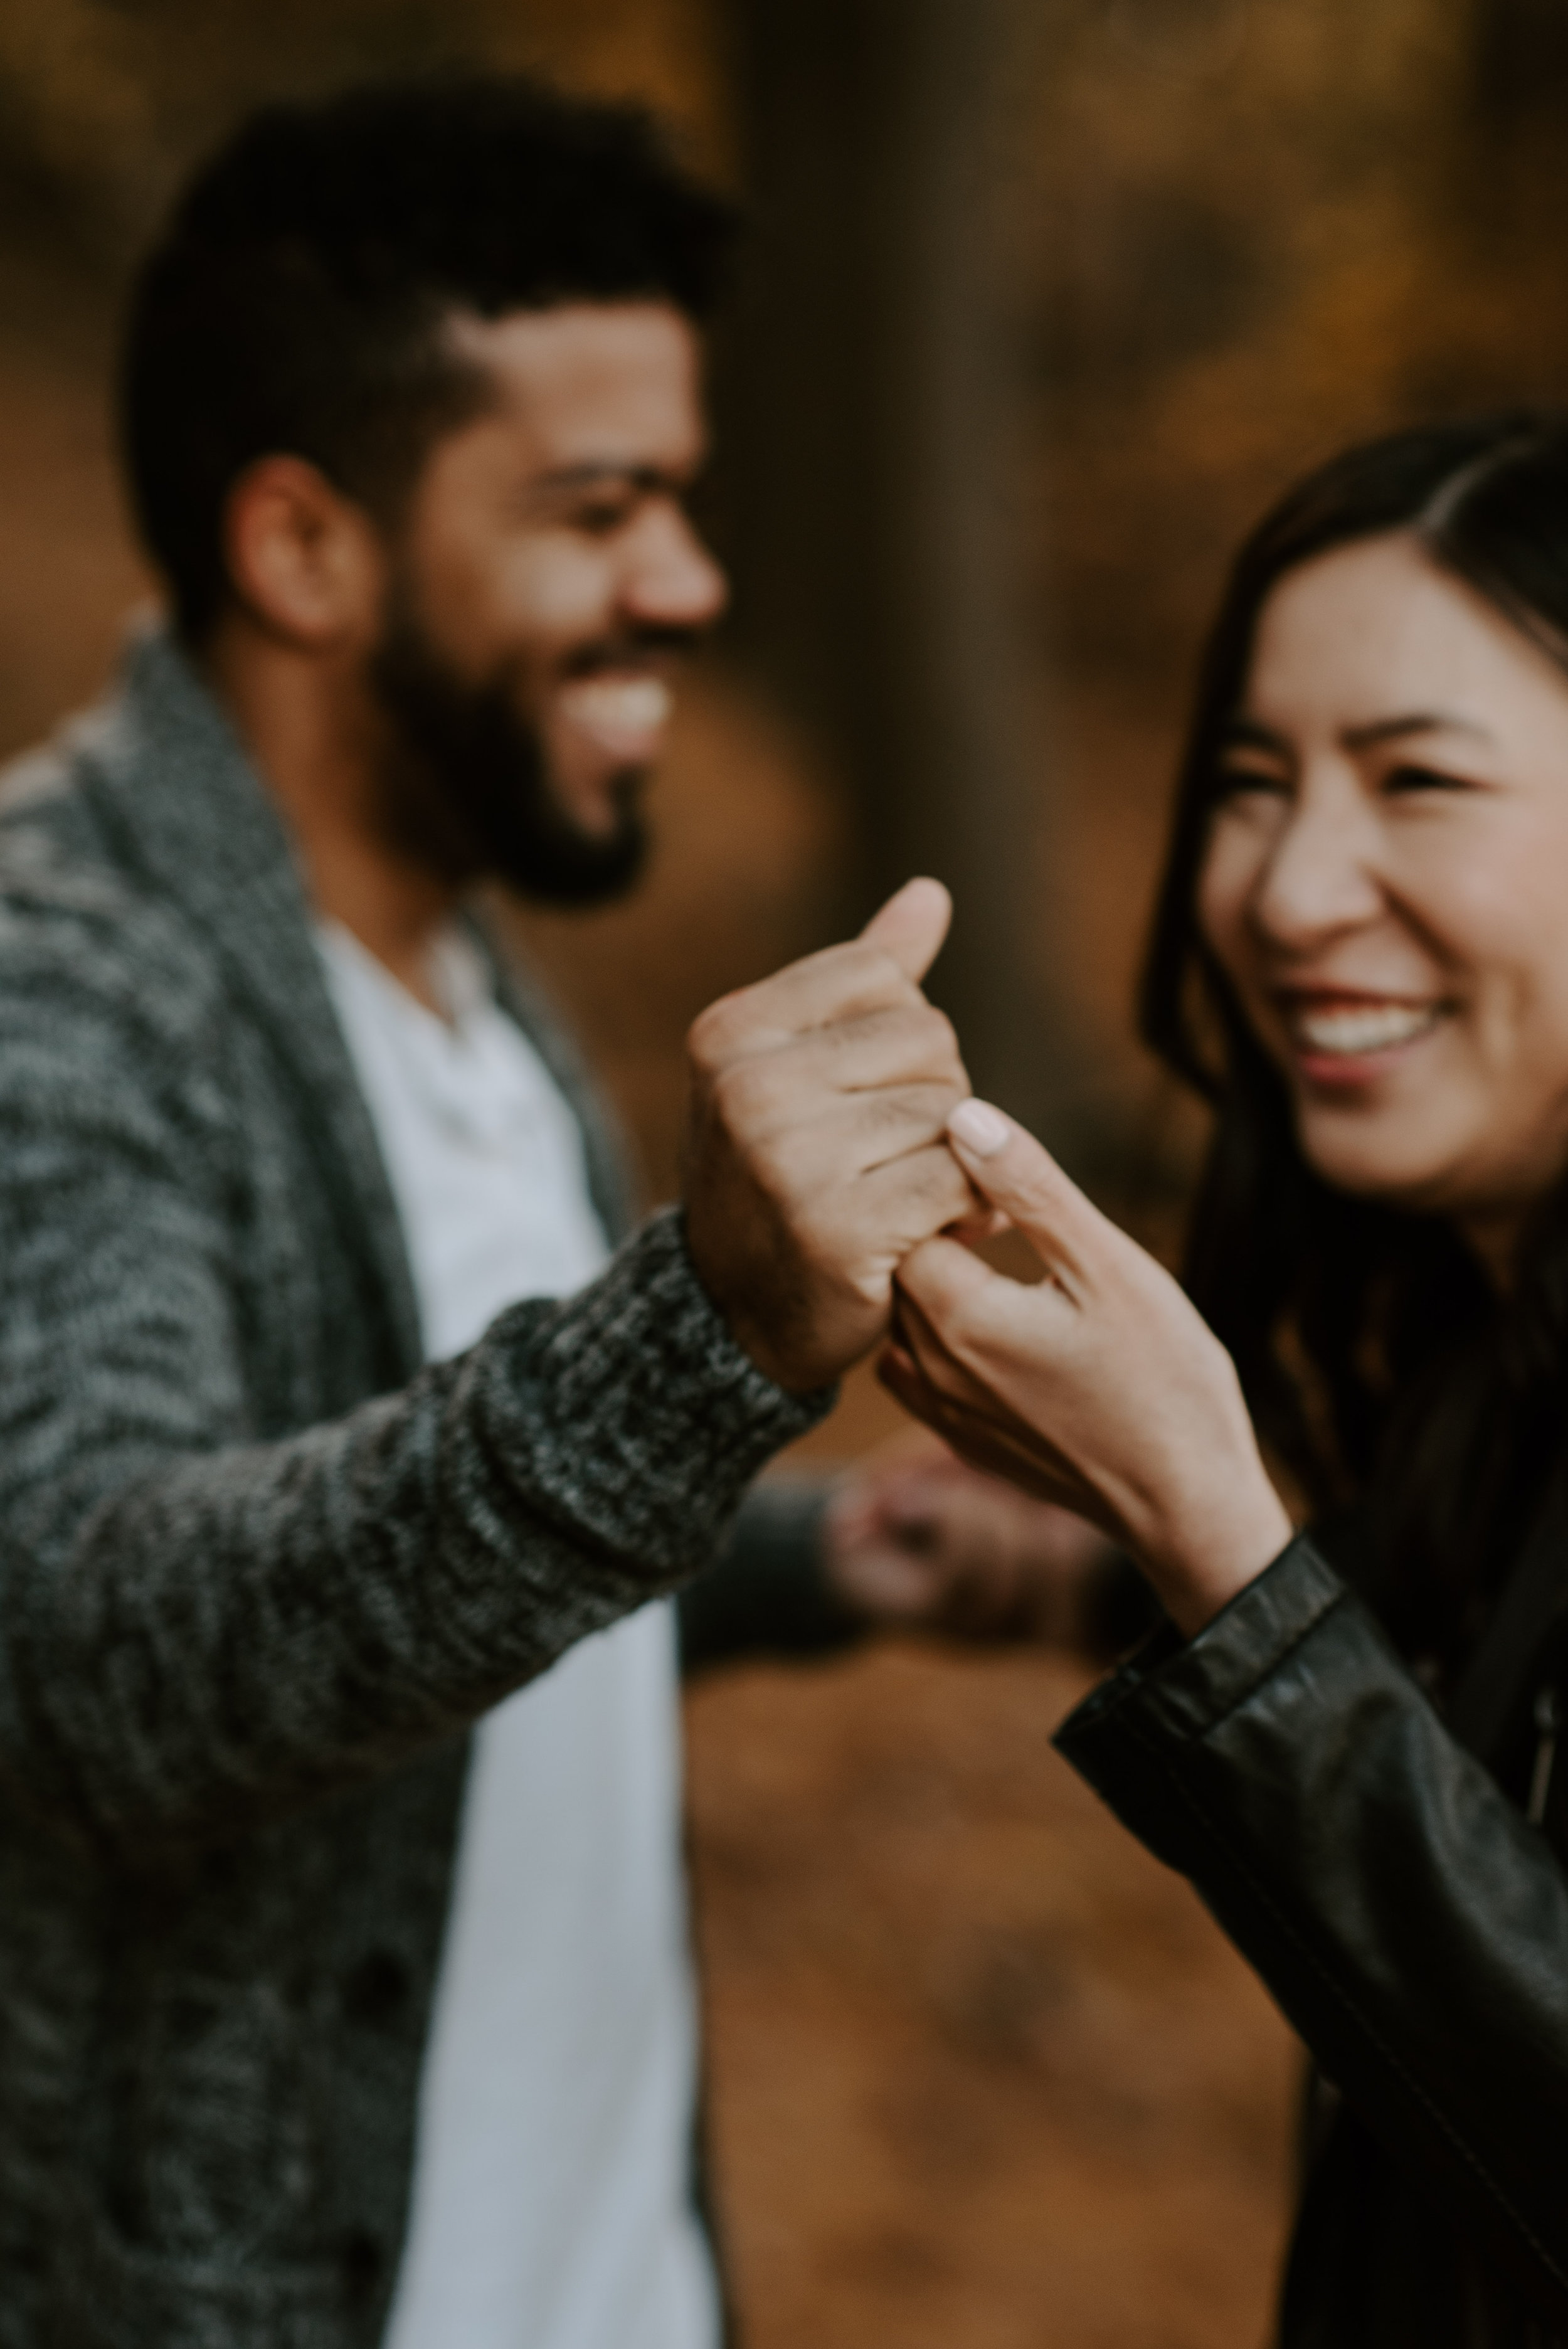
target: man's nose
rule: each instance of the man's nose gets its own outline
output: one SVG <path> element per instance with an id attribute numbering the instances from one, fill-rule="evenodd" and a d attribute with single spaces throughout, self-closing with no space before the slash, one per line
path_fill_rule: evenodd
<path id="1" fill-rule="evenodd" d="M 1274 944 L 1297 950 L 1309 948 L 1336 933 L 1375 917 L 1382 908 L 1383 892 L 1378 874 L 1377 826 L 1360 802 L 1360 794 L 1305 790 L 1296 798 L 1260 873 L 1249 909 L 1255 927 Z"/>
<path id="2" fill-rule="evenodd" d="M 687 515 L 676 506 L 648 516 L 623 585 L 622 603 L 629 616 L 645 624 L 696 629 L 706 628 L 719 619 L 728 601 L 728 578 Z"/>

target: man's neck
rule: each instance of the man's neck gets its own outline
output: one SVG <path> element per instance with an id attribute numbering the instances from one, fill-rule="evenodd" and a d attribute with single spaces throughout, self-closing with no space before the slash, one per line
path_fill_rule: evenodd
<path id="1" fill-rule="evenodd" d="M 411 994 L 438 1014 L 443 1009 L 433 983 L 430 949 L 458 901 L 454 887 L 387 843 L 377 821 L 377 779 L 384 752 L 381 720 L 354 666 L 335 667 L 245 628 L 242 634 L 221 626 L 198 656 L 201 670 L 231 717 L 261 779 L 279 806 L 294 842 L 313 904 L 320 915 L 344 925 Z"/>

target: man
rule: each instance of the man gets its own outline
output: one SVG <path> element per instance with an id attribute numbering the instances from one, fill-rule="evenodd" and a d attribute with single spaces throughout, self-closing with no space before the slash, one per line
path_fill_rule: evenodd
<path id="1" fill-rule="evenodd" d="M 461 907 L 480 878 L 583 904 L 628 885 L 642 854 L 641 782 L 663 736 L 676 661 L 720 611 L 725 585 L 685 511 L 702 458 L 698 347 L 727 228 L 721 208 L 671 169 L 642 119 L 490 81 L 384 88 L 256 118 L 194 182 L 140 277 L 127 343 L 121 404 L 132 495 L 173 615 L 134 649 L 117 698 L 11 780 L 0 836 L 0 1495 L 8 1544 L 0 1619 L 0 2343 L 244 2349 L 705 2349 L 718 2337 L 717 2292 L 690 2184 L 694 2054 L 679 1857 L 671 1609 L 648 1603 L 706 1564 L 758 1466 L 824 1409 L 834 1380 L 885 1328 L 892 1267 L 971 1197 L 939 1137 L 965 1080 L 950 1034 L 917 988 L 946 919 L 941 891 L 913 884 L 866 936 L 714 1008 L 696 1027 L 686 1207 L 632 1236 L 615 1147 L 565 1041 Z M 694 1640 L 819 1640 L 848 1619 L 817 1570 L 813 1512 L 762 1504 L 693 1607 Z M 839 1547 L 884 1577 L 898 1553 L 861 1503 Z"/>

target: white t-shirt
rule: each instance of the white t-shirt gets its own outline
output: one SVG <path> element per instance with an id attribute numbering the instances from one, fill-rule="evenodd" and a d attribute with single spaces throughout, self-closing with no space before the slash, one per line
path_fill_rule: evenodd
<path id="1" fill-rule="evenodd" d="M 410 2223 L 384 2349 L 714 2349 L 719 2329 L 712 2263 L 690 2204 L 691 2129 L 696 2085 L 694 2005 L 680 1847 L 679 1727 L 672 1609 L 657 1603 L 579 1646 L 479 1723 L 420 2094 Z M 428 1011 L 343 927 L 323 924 L 317 936 L 329 987 L 373 1113 L 408 1249 L 430 1361 L 462 1350 L 508 1303 L 572 1292 L 603 1267 L 607 1244 L 588 1195 L 580 1127 L 536 1050 L 492 999 L 481 957 L 458 932 L 440 942 L 435 974 L 449 1022 Z"/>

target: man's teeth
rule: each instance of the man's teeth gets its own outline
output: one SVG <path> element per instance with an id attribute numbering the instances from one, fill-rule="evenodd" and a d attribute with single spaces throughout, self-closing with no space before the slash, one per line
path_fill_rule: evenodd
<path id="1" fill-rule="evenodd" d="M 1437 1005 L 1389 1005 L 1377 1007 L 1362 1006 L 1295 1011 L 1292 1023 L 1298 1044 L 1315 1053 L 1349 1057 L 1387 1050 L 1409 1042 L 1434 1025 L 1440 1013 Z"/>
<path id="2" fill-rule="evenodd" d="M 571 717 L 579 724 L 597 733 L 642 736 L 661 730 L 672 713 L 674 698 L 670 686 L 661 678 L 651 677 L 625 678 L 603 677 L 582 679 L 569 686 L 561 698 Z"/>

